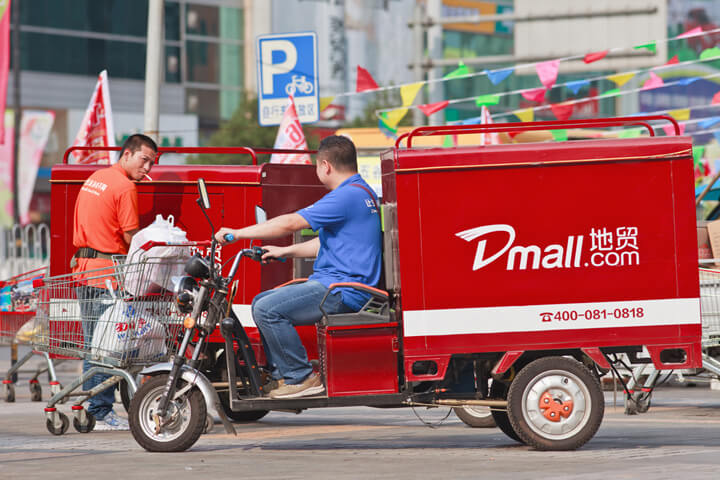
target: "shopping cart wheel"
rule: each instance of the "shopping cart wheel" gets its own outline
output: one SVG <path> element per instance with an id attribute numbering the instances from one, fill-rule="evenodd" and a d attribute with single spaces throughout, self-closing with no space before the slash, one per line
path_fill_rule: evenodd
<path id="1" fill-rule="evenodd" d="M 31 397 L 31 401 L 37 402 L 42 401 L 42 388 L 40 384 L 36 382 L 33 382 L 29 384 L 29 386 Z"/>
<path id="2" fill-rule="evenodd" d="M 69 426 L 69 420 L 67 416 L 61 412 L 56 412 L 57 418 L 57 422 L 49 418 L 46 421 L 46 427 L 49 432 L 54 435 L 62 435 L 68 430 Z"/>
<path id="3" fill-rule="evenodd" d="M 13 384 L 9 383 L 5 383 L 4 385 L 3 383 L 3 392 L 5 400 L 7 403 L 11 403 L 15 402 L 15 389 Z"/>
<path id="4" fill-rule="evenodd" d="M 86 409 L 76 411 L 73 420 L 73 425 L 76 431 L 80 433 L 87 433 L 91 432 L 94 428 L 96 424 L 96 420 L 94 416 L 89 412 Z"/>

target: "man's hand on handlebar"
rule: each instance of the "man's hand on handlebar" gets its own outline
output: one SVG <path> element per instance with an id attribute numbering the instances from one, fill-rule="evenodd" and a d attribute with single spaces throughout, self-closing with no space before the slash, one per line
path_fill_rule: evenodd
<path id="1" fill-rule="evenodd" d="M 237 240 L 236 230 L 226 227 L 222 227 L 215 235 L 215 240 L 221 245 L 225 245 L 233 242 Z"/>
<path id="2" fill-rule="evenodd" d="M 262 248 L 264 252 L 262 256 L 262 262 L 267 263 L 271 261 L 281 259 L 281 261 L 285 261 L 283 259 L 289 256 L 289 249 L 286 247 L 275 246 L 269 245 L 263 245 Z"/>

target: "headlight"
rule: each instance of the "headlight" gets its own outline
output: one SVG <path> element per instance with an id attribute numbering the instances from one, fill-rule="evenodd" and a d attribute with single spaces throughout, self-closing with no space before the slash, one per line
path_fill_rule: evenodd
<path id="1" fill-rule="evenodd" d="M 189 275 L 196 278 L 206 279 L 210 277 L 210 268 L 207 262 L 204 258 L 197 254 L 187 260 L 184 268 L 185 272 Z"/>
<path id="2" fill-rule="evenodd" d="M 184 313 L 190 313 L 192 310 L 195 296 L 199 288 L 197 281 L 192 277 L 188 276 L 184 276 L 180 278 L 175 287 L 174 298 L 179 312 Z"/>

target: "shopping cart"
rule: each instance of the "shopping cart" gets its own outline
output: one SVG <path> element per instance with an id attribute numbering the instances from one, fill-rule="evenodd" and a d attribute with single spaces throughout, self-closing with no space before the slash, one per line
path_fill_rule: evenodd
<path id="1" fill-rule="evenodd" d="M 75 397 L 72 407 L 73 425 L 78 432 L 87 433 L 94 428 L 95 418 L 81 406 L 85 400 L 123 381 L 130 396 L 136 391 L 135 377 L 142 368 L 155 363 L 167 361 L 177 348 L 177 339 L 182 330 L 182 320 L 177 311 L 172 294 L 174 280 L 183 273 L 184 264 L 190 256 L 189 244 L 173 245 L 149 241 L 133 258 L 116 257 L 114 266 L 78 273 L 45 278 L 38 290 L 38 308 L 35 318 L 38 334 L 35 340 L 35 349 L 54 355 L 77 357 L 89 362 L 91 367 L 50 399 L 46 408 L 46 426 L 51 433 L 58 435 L 65 433 L 69 425 L 68 417 L 57 410 L 56 404 L 65 399 Z M 87 391 L 80 387 L 97 373 L 111 375 L 104 382 Z"/>
<path id="2" fill-rule="evenodd" d="M 15 276 L 0 285 L 4 292 L 3 305 L 8 311 L 0 311 L 0 345 L 9 345 L 11 349 L 11 366 L 4 376 L 2 395 L 6 402 L 15 402 L 15 385 L 18 371 L 35 355 L 40 355 L 44 357 L 44 361 L 39 365 L 34 374 L 29 380 L 29 387 L 32 401 L 42 401 L 42 389 L 38 377 L 47 371 L 52 394 L 57 393 L 61 388 L 55 372 L 55 366 L 63 360 L 54 359 L 48 353 L 31 350 L 18 360 L 17 355 L 17 344 L 29 343 L 34 334 L 33 329 L 21 332 L 21 328 L 34 317 L 37 304 L 36 290 L 32 287 L 34 281 L 44 277 L 47 272 L 47 267 L 42 267 Z"/>
<path id="3" fill-rule="evenodd" d="M 720 355 L 720 269 L 710 268 L 717 260 L 701 260 L 699 271 L 700 299 L 702 330 L 702 350 L 703 368 L 710 373 L 720 377 L 720 363 L 717 359 Z M 630 398 L 625 400 L 625 414 L 645 413 L 649 408 L 652 392 L 657 385 L 663 371 L 655 369 L 650 363 L 637 366 L 632 371 L 631 377 L 627 384 L 626 392 Z M 642 375 L 647 375 L 642 385 L 638 388 L 638 380 Z M 682 376 L 682 371 L 677 374 Z"/>

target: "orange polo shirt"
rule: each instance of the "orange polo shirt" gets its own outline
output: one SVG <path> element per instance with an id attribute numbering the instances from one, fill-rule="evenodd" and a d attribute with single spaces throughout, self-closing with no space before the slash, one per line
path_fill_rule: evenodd
<path id="1" fill-rule="evenodd" d="M 73 243 L 75 247 L 90 247 L 100 252 L 111 254 L 127 254 L 128 246 L 122 233 L 139 228 L 137 189 L 135 183 L 128 178 L 125 172 L 119 164 L 115 164 L 110 167 L 95 172 L 84 183 L 78 195 L 75 206 L 73 234 Z M 98 258 L 94 259 L 79 258 L 77 267 L 73 269 L 73 274 L 113 265 L 111 260 Z M 105 285 L 93 285 L 103 288 Z"/>

